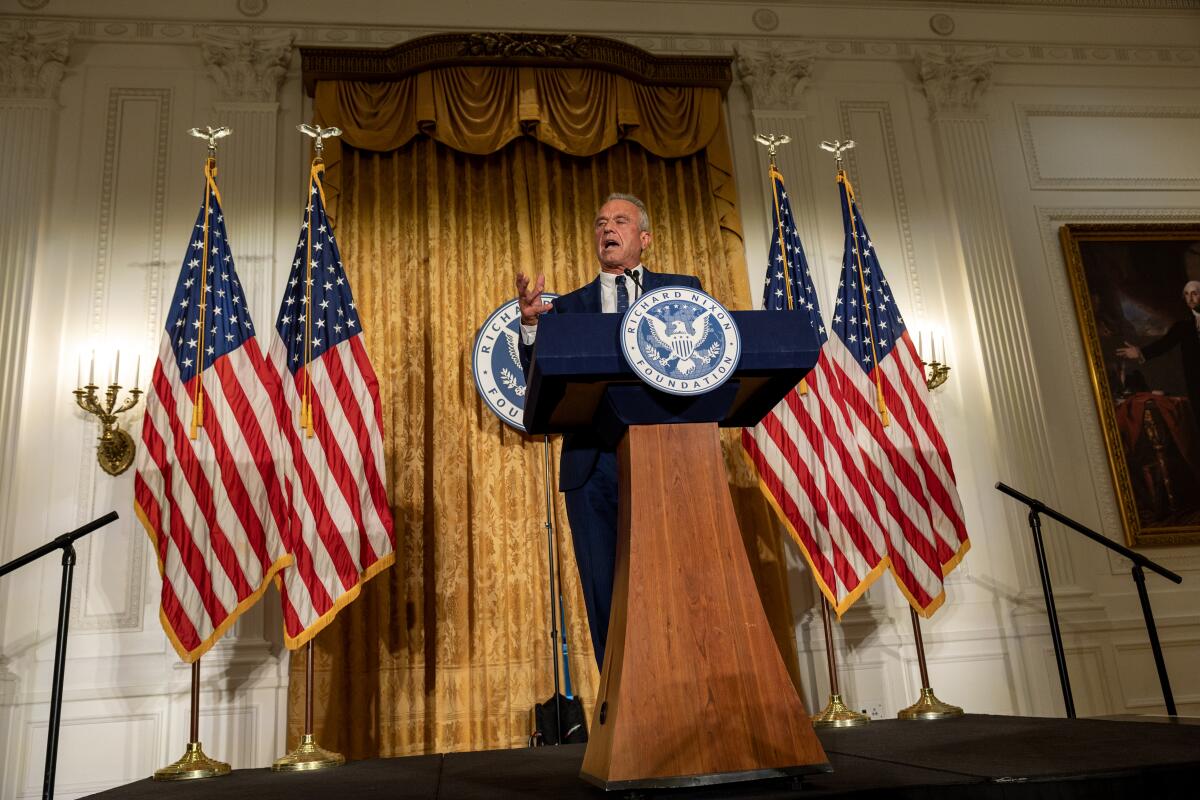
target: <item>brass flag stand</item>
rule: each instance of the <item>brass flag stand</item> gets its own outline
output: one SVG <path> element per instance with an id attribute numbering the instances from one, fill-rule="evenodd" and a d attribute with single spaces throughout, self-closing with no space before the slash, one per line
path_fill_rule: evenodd
<path id="1" fill-rule="evenodd" d="M 346 762 L 342 754 L 324 749 L 316 743 L 313 731 L 314 649 L 311 638 L 306 645 L 305 690 L 305 719 L 304 732 L 300 742 L 294 750 L 274 762 L 271 768 L 274 772 L 309 771 L 341 766 Z M 322 162 L 323 140 L 341 134 L 340 129 L 301 124 L 296 129 L 314 140 L 315 154 L 310 175 L 310 181 Z M 312 436 L 311 418 L 302 411 L 301 426 Z M 310 279 L 307 283 L 311 286 L 312 249 L 311 238 L 311 227 L 309 227 L 308 262 Z M 306 220 L 312 220 L 312 202 L 310 194 Z M 305 400 L 312 386 L 307 382 L 307 367 L 305 373 Z M 311 303 L 311 295 L 305 301 Z M 303 408 L 308 408 L 306 401 Z"/>
<path id="2" fill-rule="evenodd" d="M 231 769 L 229 764 L 211 758 L 204 753 L 199 735 L 200 660 L 192 662 L 191 675 L 189 739 L 183 756 L 175 762 L 156 771 L 152 778 L 157 781 L 178 781 L 214 777 L 228 774 Z M 206 140 L 208 149 L 205 171 L 209 187 L 216 168 L 216 141 L 229 135 L 232 131 L 228 128 L 207 126 L 203 129 L 195 128 L 188 130 L 189 135 Z M 208 202 L 206 198 L 205 207 L 207 216 Z"/>
<path id="3" fill-rule="evenodd" d="M 830 727 L 839 728 L 860 726 L 868 723 L 871 719 L 867 715 L 854 711 L 843 702 L 839 689 L 830 610 L 828 602 L 822 593 L 822 614 L 825 634 L 828 670 L 830 682 L 830 698 L 824 709 L 812 717 L 813 727 Z"/>
<path id="4" fill-rule="evenodd" d="M 300 744 L 291 752 L 274 762 L 271 769 L 275 772 L 308 771 L 340 766 L 346 762 L 342 754 L 326 750 L 317 744 L 313 732 L 313 691 L 314 653 L 312 639 L 306 645 L 306 654 L 305 727 Z"/>
<path id="5" fill-rule="evenodd" d="M 214 777 L 228 774 L 231 768 L 229 764 L 208 757 L 204 752 L 199 737 L 199 660 L 192 663 L 191 678 L 191 702 L 189 739 L 184 755 L 175 762 L 156 771 L 152 778 L 157 781 L 175 781 Z"/>
<path id="6" fill-rule="evenodd" d="M 904 720 L 939 720 L 962 716 L 964 712 L 962 708 L 943 702 L 936 697 L 930 684 L 919 618 L 915 610 L 910 607 L 910 611 L 918 657 L 921 682 L 920 698 L 913 704 L 897 713 L 898 718 Z"/>

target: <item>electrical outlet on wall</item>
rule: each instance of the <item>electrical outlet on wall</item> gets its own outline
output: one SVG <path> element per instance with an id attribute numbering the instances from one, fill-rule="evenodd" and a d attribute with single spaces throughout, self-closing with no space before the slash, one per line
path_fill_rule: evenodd
<path id="1" fill-rule="evenodd" d="M 883 702 L 875 701 L 867 704 L 862 713 L 864 713 L 872 719 L 882 719 L 884 716 Z"/>

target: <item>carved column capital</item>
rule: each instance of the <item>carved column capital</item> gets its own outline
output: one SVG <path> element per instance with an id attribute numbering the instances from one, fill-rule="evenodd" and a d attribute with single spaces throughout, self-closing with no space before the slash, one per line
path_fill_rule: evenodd
<path id="1" fill-rule="evenodd" d="M 918 76 L 933 113 L 950 112 L 977 112 L 979 100 L 990 85 L 995 57 L 994 51 L 990 49 L 961 50 L 927 49 L 917 52 L 915 59 Z"/>
<path id="2" fill-rule="evenodd" d="M 64 74 L 70 47 L 70 35 L 64 32 L 48 33 L 36 33 L 22 31 L 0 40 L 0 97 L 50 99 L 56 98 Z"/>
<path id="3" fill-rule="evenodd" d="M 202 54 L 207 71 L 216 84 L 219 100 L 229 102 L 277 102 L 278 92 L 291 61 L 294 37 L 290 35 L 271 39 L 233 38 L 202 31 L 197 34 L 200 41 Z"/>
<path id="4" fill-rule="evenodd" d="M 737 75 L 745 87 L 755 110 L 793 110 L 799 108 L 802 95 L 810 82 L 816 55 L 812 50 L 786 49 L 776 45 L 767 50 L 744 51 L 735 47 L 735 64 Z"/>

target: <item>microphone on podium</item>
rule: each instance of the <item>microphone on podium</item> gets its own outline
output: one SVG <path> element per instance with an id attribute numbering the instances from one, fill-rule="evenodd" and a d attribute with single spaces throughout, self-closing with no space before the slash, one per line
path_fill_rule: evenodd
<path id="1" fill-rule="evenodd" d="M 622 272 L 635 283 L 639 291 L 639 295 L 644 293 L 644 289 L 635 271 L 625 267 Z"/>

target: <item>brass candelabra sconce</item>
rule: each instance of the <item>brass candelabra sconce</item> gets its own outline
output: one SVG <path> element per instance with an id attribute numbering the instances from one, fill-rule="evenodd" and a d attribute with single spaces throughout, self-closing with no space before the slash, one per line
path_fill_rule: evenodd
<path id="1" fill-rule="evenodd" d="M 927 388 L 931 391 L 943 385 L 948 379 L 951 368 L 948 364 L 945 349 L 944 337 L 940 337 L 940 348 L 932 332 L 928 333 L 929 345 L 929 353 L 925 349 L 925 331 L 918 331 L 918 352 L 922 361 Z M 939 348 L 942 360 L 938 361 L 938 354 Z"/>
<path id="2" fill-rule="evenodd" d="M 119 416 L 137 405 L 142 392 L 137 386 L 140 375 L 140 355 L 135 370 L 134 385 L 123 401 L 118 404 L 123 387 L 119 383 L 120 354 L 118 350 L 114 370 L 109 383 L 101 395 L 97 391 L 101 389 L 94 381 L 94 353 L 89 371 L 88 383 L 72 391 L 78 406 L 86 412 L 97 417 L 102 431 L 98 438 L 97 455 L 99 465 L 107 474 L 115 476 L 123 473 L 132 463 L 136 448 L 133 438 L 117 424 Z M 77 371 L 77 386 L 81 382 Z"/>

